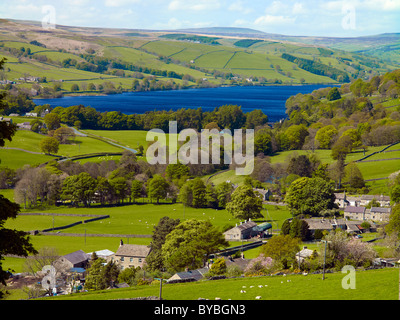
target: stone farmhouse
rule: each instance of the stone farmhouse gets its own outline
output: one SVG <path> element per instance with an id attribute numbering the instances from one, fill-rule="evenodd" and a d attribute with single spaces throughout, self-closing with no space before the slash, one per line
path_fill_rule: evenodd
<path id="1" fill-rule="evenodd" d="M 338 228 L 351 234 L 359 234 L 363 233 L 367 231 L 360 225 L 364 222 L 361 220 L 357 220 L 335 219 L 324 219 L 313 218 L 309 219 L 304 219 L 309 226 L 309 230 L 312 235 L 314 234 L 316 230 L 326 231 L 329 232 Z M 370 231 L 375 231 L 376 227 L 374 223 L 370 223 L 371 225 Z"/>
<path id="2" fill-rule="evenodd" d="M 391 207 L 372 207 L 369 209 L 363 207 L 347 206 L 344 211 L 344 218 L 354 220 L 371 221 L 384 222 L 389 221 L 390 216 L 391 212 Z"/>
<path id="3" fill-rule="evenodd" d="M 148 246 L 142 245 L 124 244 L 121 239 L 120 245 L 116 253 L 112 255 L 107 259 L 113 261 L 119 264 L 122 270 L 126 268 L 139 267 L 143 268 L 146 258 L 149 254 L 152 249 Z"/>
<path id="4" fill-rule="evenodd" d="M 244 223 L 240 222 L 239 226 L 237 223 L 234 228 L 230 229 L 224 233 L 225 238 L 227 241 L 242 240 L 250 238 L 252 234 L 253 228 L 257 226 L 257 224 L 250 220 Z"/>
<path id="5" fill-rule="evenodd" d="M 374 199 L 379 203 L 381 207 L 390 206 L 390 198 L 389 196 L 379 195 L 369 195 L 353 196 L 349 196 L 345 194 L 347 193 L 335 193 L 335 198 L 336 198 L 335 202 L 339 207 L 340 208 L 344 208 L 348 206 L 358 207 L 359 206 L 366 206 Z"/>
<path id="6" fill-rule="evenodd" d="M 78 251 L 62 256 L 55 261 L 54 264 L 57 269 L 66 270 L 70 271 L 72 269 L 86 269 L 89 263 L 90 257 L 90 255 L 81 250 L 78 250 Z"/>

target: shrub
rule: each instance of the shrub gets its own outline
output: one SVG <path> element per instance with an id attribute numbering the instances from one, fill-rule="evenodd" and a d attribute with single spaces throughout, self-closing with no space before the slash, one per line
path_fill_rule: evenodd
<path id="1" fill-rule="evenodd" d="M 269 274 L 273 271 L 274 267 L 274 261 L 271 257 L 266 257 L 262 254 L 260 254 L 257 258 L 253 259 L 247 266 L 245 270 L 245 275 L 247 276 L 264 275 Z"/>

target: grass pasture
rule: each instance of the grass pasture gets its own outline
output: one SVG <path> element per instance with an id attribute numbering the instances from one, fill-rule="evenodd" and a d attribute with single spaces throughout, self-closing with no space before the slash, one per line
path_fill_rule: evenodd
<path id="1" fill-rule="evenodd" d="M 400 160 L 396 159 L 383 161 L 373 162 L 360 162 L 356 164 L 362 173 L 365 180 L 374 179 L 385 178 L 389 177 L 390 174 L 400 170 Z"/>
<path id="2" fill-rule="evenodd" d="M 110 215 L 111 218 L 78 225 L 58 232 L 80 234 L 80 236 L 59 236 L 57 230 L 52 236 L 42 235 L 30 236 L 34 247 L 38 250 L 43 247 L 52 247 L 57 249 L 62 255 L 79 250 L 89 252 L 106 249 L 116 252 L 121 236 L 125 243 L 148 245 L 151 240 L 150 236 L 154 227 L 162 217 L 166 216 L 183 221 L 189 219 L 210 220 L 214 226 L 221 228 L 227 225 L 233 226 L 240 221 L 235 219 L 225 210 L 185 208 L 182 204 L 162 204 L 158 205 L 146 203 L 111 207 L 72 208 L 62 207 L 49 209 L 41 212 L 60 214 L 69 214 L 78 216 L 54 216 L 54 226 L 56 227 L 88 219 L 77 215 Z M 7 220 L 5 227 L 24 231 L 41 230 L 53 227 L 53 216 L 26 216 L 20 215 L 15 219 Z M 255 222 L 260 223 L 264 221 L 272 222 L 273 229 L 279 228 L 285 219 L 291 217 L 289 210 L 285 207 L 266 205 L 262 213 L 266 219 Z M 18 265 L 22 268 L 23 261 L 6 258 L 4 265 L 7 269 Z M 8 190 L 1 190 L 0 193 L 11 199 L 14 195 Z M 107 237 L 95 236 L 106 233 Z M 128 237 L 128 235 L 138 235 L 139 237 Z M 31 212 L 33 210 L 22 210 L 22 212 L 27 211 Z M 257 256 L 257 251 L 251 254 Z M 140 235 L 148 235 L 141 238 Z"/>
<path id="3" fill-rule="evenodd" d="M 35 166 L 49 161 L 55 159 L 54 157 L 40 154 L 33 154 L 29 153 L 19 150 L 7 149 L 1 148 L 0 151 L 1 167 L 8 167 L 12 169 L 17 169 L 23 167 L 24 165 L 28 165 Z"/>
<path id="4" fill-rule="evenodd" d="M 340 272 L 326 274 L 326 279 L 322 280 L 322 274 L 303 276 L 304 275 L 273 276 L 238 278 L 214 281 L 201 281 L 192 283 L 174 284 L 167 284 L 163 286 L 162 297 L 167 300 L 196 300 L 200 297 L 214 301 L 217 297 L 223 300 L 255 300 L 257 296 L 261 296 L 261 300 L 397 300 L 399 293 L 399 273 L 397 268 L 389 268 L 380 270 L 356 271 L 355 277 L 356 289 L 346 289 L 341 286 L 346 275 Z M 129 288 L 100 291 L 48 298 L 54 300 L 105 300 L 124 299 L 138 297 L 159 296 L 159 285 L 151 285 L 149 286 L 140 286 Z M 247 292 L 241 294 L 241 290 Z"/>

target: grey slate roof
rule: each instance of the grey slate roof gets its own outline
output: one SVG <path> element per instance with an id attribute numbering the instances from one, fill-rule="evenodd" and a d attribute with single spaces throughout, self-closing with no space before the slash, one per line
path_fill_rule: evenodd
<path id="1" fill-rule="evenodd" d="M 65 255 L 64 258 L 71 262 L 74 265 L 88 260 L 90 256 L 81 250 Z"/>
<path id="2" fill-rule="evenodd" d="M 258 225 L 256 223 L 252 221 L 248 221 L 248 222 L 241 224 L 235 227 L 236 228 L 238 228 L 240 230 L 245 230 L 250 229 Z"/>
<path id="3" fill-rule="evenodd" d="M 390 213 L 391 211 L 391 209 L 390 208 L 380 207 L 371 207 L 370 212 L 373 213 L 371 212 L 384 213 Z"/>
<path id="4" fill-rule="evenodd" d="M 150 252 L 151 248 L 147 246 L 143 245 L 124 244 L 120 246 L 115 254 L 117 256 L 141 257 L 147 257 Z"/>
<path id="5" fill-rule="evenodd" d="M 365 213 L 365 209 L 366 209 L 365 207 L 353 206 L 347 206 L 344 211 L 344 212 L 355 213 Z"/>

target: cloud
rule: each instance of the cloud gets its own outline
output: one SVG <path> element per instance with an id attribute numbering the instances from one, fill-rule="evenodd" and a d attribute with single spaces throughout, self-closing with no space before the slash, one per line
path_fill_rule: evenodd
<path id="1" fill-rule="evenodd" d="M 283 3 L 280 1 L 273 1 L 271 5 L 268 7 L 266 9 L 267 14 L 275 15 L 278 14 L 282 14 L 282 12 L 286 12 L 289 7 L 287 4 Z"/>
<path id="2" fill-rule="evenodd" d="M 276 16 L 267 14 L 265 15 L 260 17 L 255 20 L 254 24 L 260 26 L 270 26 L 288 24 L 292 24 L 294 23 L 296 19 L 291 17 L 285 16 Z"/>
<path id="3" fill-rule="evenodd" d="M 300 3 L 296 2 L 293 6 L 292 11 L 292 13 L 296 15 L 297 14 L 303 14 L 307 13 L 307 9 L 306 11 L 302 3 Z"/>
<path id="4" fill-rule="evenodd" d="M 254 11 L 253 10 L 253 9 L 248 6 L 243 4 L 243 1 L 239 0 L 231 4 L 228 8 L 229 11 L 234 11 L 239 12 L 243 14 L 248 14 Z"/>
<path id="5" fill-rule="evenodd" d="M 141 1 L 139 0 L 105 0 L 104 3 L 105 6 L 108 7 L 120 7 L 128 5 L 135 4 Z"/>
<path id="6" fill-rule="evenodd" d="M 215 10 L 220 8 L 220 4 L 218 0 L 174 0 L 169 3 L 168 8 L 168 9 L 173 11 L 178 10 L 204 11 L 205 10 Z"/>

